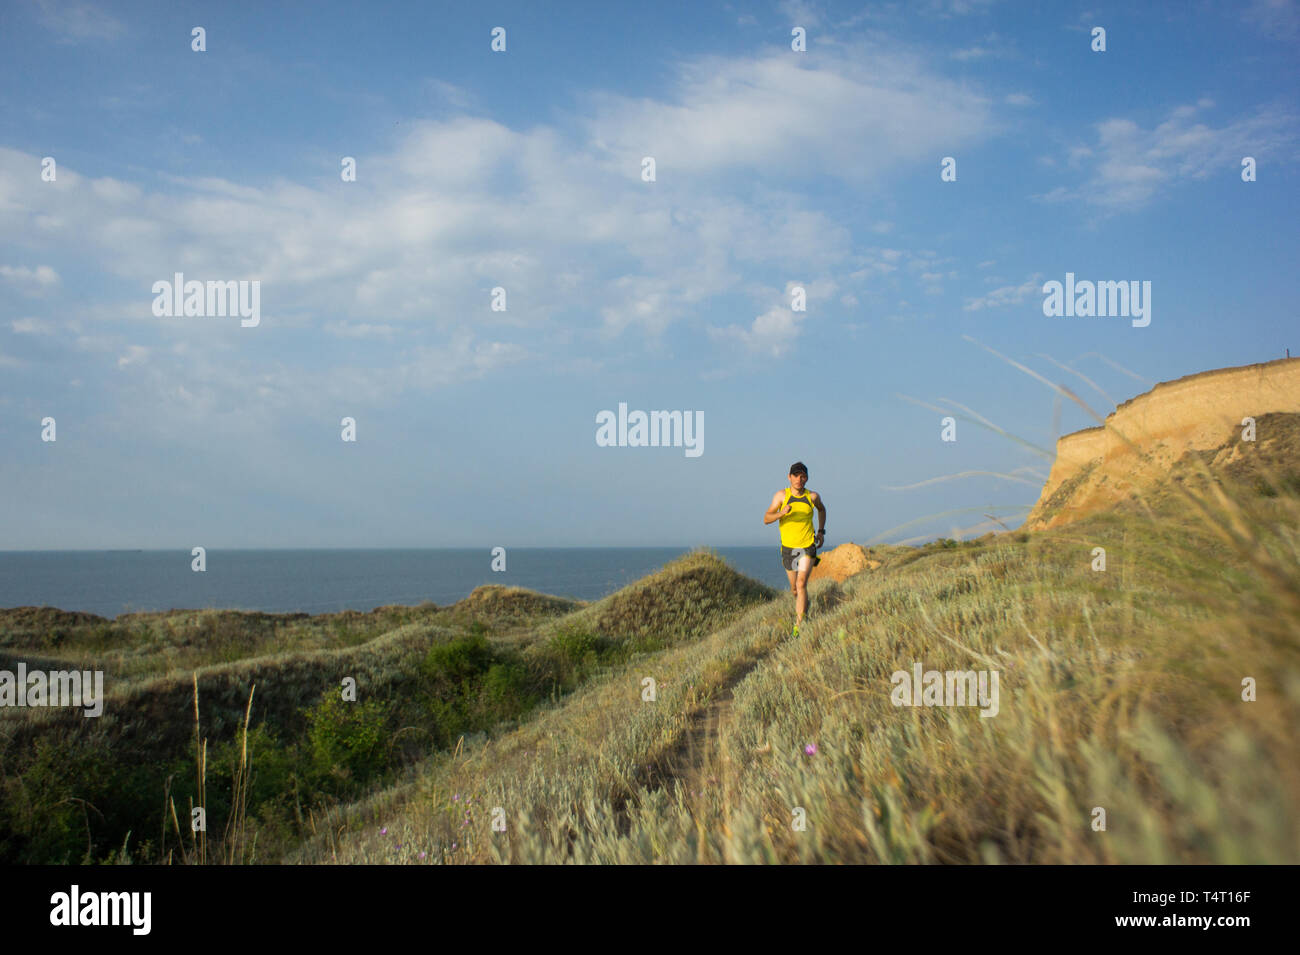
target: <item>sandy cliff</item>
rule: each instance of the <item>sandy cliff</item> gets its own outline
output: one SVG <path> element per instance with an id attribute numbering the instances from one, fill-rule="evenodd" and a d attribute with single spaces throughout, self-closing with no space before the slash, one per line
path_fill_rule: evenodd
<path id="1" fill-rule="evenodd" d="M 838 546 L 831 550 L 820 553 L 821 561 L 810 572 L 809 581 L 829 577 L 838 582 L 865 570 L 873 570 L 882 566 L 882 561 L 870 556 L 861 546 L 850 542 Z"/>
<path id="2" fill-rule="evenodd" d="M 1272 412 L 1300 412 L 1300 357 L 1244 366 L 1211 370 L 1156 384 L 1154 388 L 1123 403 L 1105 419 L 1105 425 L 1075 432 L 1058 439 L 1056 458 L 1040 497 L 1023 526 L 1028 530 L 1045 529 L 1070 522 L 1110 506 L 1137 490 L 1155 484 L 1185 452 L 1217 448 L 1241 431 L 1243 417 L 1256 418 Z"/>

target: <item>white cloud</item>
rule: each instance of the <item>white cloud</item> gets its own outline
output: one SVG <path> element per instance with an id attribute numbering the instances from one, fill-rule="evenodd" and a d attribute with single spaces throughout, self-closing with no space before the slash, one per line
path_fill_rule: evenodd
<path id="1" fill-rule="evenodd" d="M 987 13 L 990 7 L 994 5 L 999 0 L 927 0 L 919 6 L 922 11 L 929 15 L 945 19 L 953 17 Z"/>
<path id="2" fill-rule="evenodd" d="M 950 54 L 951 58 L 964 62 L 989 58 L 1003 58 L 1015 55 L 1013 42 L 995 32 L 990 32 L 980 42 L 972 46 L 954 51 Z"/>
<path id="3" fill-rule="evenodd" d="M 1300 5 L 1294 0 L 1251 0 L 1243 14 L 1243 20 L 1248 24 L 1258 29 L 1269 37 L 1280 40 L 1291 40 L 1300 35 Z"/>
<path id="4" fill-rule="evenodd" d="M 6 191 L 33 162 L 29 155 L 0 148 L 0 227 L 58 242 L 90 273 L 96 269 L 145 287 L 180 270 L 192 279 L 261 279 L 265 295 L 285 306 L 285 322 L 310 322 L 311 316 L 368 330 L 415 321 L 448 330 L 465 314 L 481 314 L 489 326 L 538 327 L 573 302 L 573 261 L 584 261 L 579 288 L 604 319 L 603 332 L 637 326 L 655 335 L 676 321 L 703 319 L 697 304 L 741 281 L 735 265 L 772 263 L 814 274 L 835 268 L 853 246 L 851 230 L 798 194 L 778 191 L 783 175 L 801 182 L 802 171 L 815 166 L 864 185 L 876 172 L 929 155 L 939 146 L 989 135 L 989 101 L 928 71 L 921 59 L 888 51 L 868 58 L 832 43 L 815 64 L 781 53 L 727 60 L 709 56 L 680 65 L 676 92 L 662 102 L 596 95 L 599 108 L 578 123 L 587 140 L 573 142 L 546 125 L 519 133 L 491 120 L 463 116 L 404 124 L 395 150 L 358 157 L 359 180 L 340 190 L 335 169 L 317 181 L 250 183 L 162 174 L 166 193 L 107 178 L 90 180 L 64 165 L 47 190 Z M 652 149 L 660 160 L 658 183 L 639 181 L 639 158 Z M 487 313 L 487 293 L 498 284 L 509 289 L 510 312 Z M 717 175 L 753 165 L 762 175 L 745 174 L 720 183 Z M 871 228 L 886 233 L 893 224 L 879 221 Z"/>
<path id="5" fill-rule="evenodd" d="M 150 351 L 149 347 L 138 345 L 129 345 L 124 354 L 119 357 L 117 363 L 119 368 L 142 362 L 148 358 Z"/>
<path id="6" fill-rule="evenodd" d="M 804 287 L 807 309 L 813 309 L 816 303 L 827 301 L 837 290 L 837 284 L 828 280 L 805 283 L 792 280 L 785 285 L 784 295 L 766 311 L 756 317 L 748 327 L 734 324 L 723 327 L 709 327 L 710 338 L 721 343 L 737 343 L 750 353 L 780 357 L 789 351 L 799 336 L 801 326 L 809 311 L 795 311 L 792 307 L 792 292 L 797 287 Z"/>
<path id="7" fill-rule="evenodd" d="M 112 40 L 126 32 L 121 22 L 95 5 L 81 0 L 68 0 L 64 3 L 53 0 L 36 0 L 38 22 L 58 35 L 60 43 L 74 43 L 87 40 Z"/>
<path id="8" fill-rule="evenodd" d="M 1059 186 L 1035 198 L 1050 202 L 1083 201 L 1111 212 L 1138 208 L 1180 182 L 1204 179 L 1213 174 L 1238 172 L 1241 158 L 1249 154 L 1259 159 L 1289 154 L 1296 141 L 1294 115 L 1279 108 L 1263 106 L 1250 115 L 1236 118 L 1217 128 L 1195 118 L 1213 104 L 1204 97 L 1195 104 L 1172 108 L 1167 119 L 1148 131 L 1128 118 L 1111 118 L 1096 124 L 1096 146 L 1076 145 L 1067 150 L 1071 167 L 1092 169 L 1079 186 Z"/>
<path id="9" fill-rule="evenodd" d="M 0 265 L 0 279 L 30 295 L 39 295 L 59 284 L 60 278 L 57 272 L 49 265 L 41 265 L 34 269 L 24 266 L 16 266 Z"/>
<path id="10" fill-rule="evenodd" d="M 10 321 L 11 327 L 15 334 L 52 335 L 54 331 L 53 323 L 33 317 L 24 317 Z"/>
<path id="11" fill-rule="evenodd" d="M 741 58 L 705 57 L 679 65 L 675 100 L 664 102 L 599 93 L 590 96 L 595 118 L 588 121 L 592 142 L 627 176 L 637 175 L 642 156 L 654 156 L 660 183 L 679 182 L 685 177 L 751 172 L 797 176 L 824 173 L 850 183 L 867 184 L 894 167 L 928 159 L 956 139 L 969 143 L 995 133 L 990 101 L 966 86 L 930 72 L 921 60 L 902 52 L 830 45 L 813 62 L 789 53 Z"/>
<path id="12" fill-rule="evenodd" d="M 775 305 L 755 318 L 748 328 L 733 324 L 722 328 L 709 328 L 710 336 L 720 342 L 737 342 L 751 352 L 780 357 L 788 351 L 798 336 L 800 325 L 807 313 L 793 311 L 788 305 Z"/>
<path id="13" fill-rule="evenodd" d="M 997 288 L 982 296 L 967 299 L 963 306 L 963 311 L 973 311 L 990 308 L 1021 304 L 1032 294 L 1041 294 L 1041 273 L 1036 274 L 1018 286 L 1005 286 Z"/>
<path id="14" fill-rule="evenodd" d="M 398 332 L 397 327 L 389 324 L 331 322 L 325 325 L 325 330 L 336 337 L 353 339 L 376 338 L 390 342 Z"/>
<path id="15" fill-rule="evenodd" d="M 810 30 L 823 24 L 823 13 L 818 9 L 819 5 L 808 0 L 780 0 L 777 7 L 783 17 L 789 20 L 791 27 L 800 26 Z"/>
<path id="16" fill-rule="evenodd" d="M 138 202 L 142 191 L 134 185 L 106 177 L 90 181 L 90 185 L 92 190 L 97 197 L 113 204 Z"/>
<path id="17" fill-rule="evenodd" d="M 597 94 L 577 122 L 578 139 L 544 124 L 517 131 L 491 120 L 464 116 L 402 124 L 392 149 L 357 153 L 359 181 L 341 185 L 336 166 L 313 178 L 236 181 L 159 173 L 163 185 L 88 177 L 61 162 L 57 182 L 19 188 L 40 158 L 0 147 L 0 230 L 33 250 L 59 247 L 64 272 L 118 279 L 139 298 L 78 302 L 66 345 L 99 368 L 118 368 L 114 386 L 137 408 L 156 405 L 161 395 L 230 416 L 250 407 L 318 408 L 323 402 L 388 401 L 404 389 L 430 389 L 539 359 L 582 367 L 582 346 L 634 331 L 653 337 L 682 322 L 717 341 L 764 353 L 783 352 L 796 342 L 804 313 L 789 313 L 788 298 L 742 325 L 709 327 L 709 298 L 748 290 L 745 270 L 801 280 L 820 301 L 859 302 L 860 287 L 836 291 L 836 282 L 884 280 L 915 257 L 899 247 L 857 254 L 842 203 L 822 207 L 802 193 L 805 172 L 824 170 L 866 193 L 884 171 L 993 134 L 990 100 L 932 73 L 921 58 L 887 50 L 868 56 L 828 38 L 813 61 L 782 51 L 730 60 L 711 56 L 681 64 L 674 90 L 663 102 Z M 151 315 L 151 284 L 180 270 L 188 279 L 260 279 L 264 326 L 255 333 L 213 324 L 162 324 Z M 317 331 L 299 365 L 282 363 L 257 335 Z M 23 287 L 52 288 L 58 278 L 52 267 L 14 267 L 0 276 Z M 659 182 L 640 181 L 640 157 L 659 157 Z M 507 288 L 509 311 L 489 310 L 490 290 Z M 557 322 L 577 303 L 598 322 Z M 431 81 L 429 89 L 454 103 L 457 89 Z M 386 342 L 404 343 L 396 368 Z M 891 232 L 892 221 L 869 225 L 877 235 Z"/>
<path id="18" fill-rule="evenodd" d="M 442 101 L 454 108 L 464 110 L 472 108 L 476 104 L 477 99 L 471 90 L 436 78 L 429 78 L 424 81 L 426 91 L 431 98 Z"/>

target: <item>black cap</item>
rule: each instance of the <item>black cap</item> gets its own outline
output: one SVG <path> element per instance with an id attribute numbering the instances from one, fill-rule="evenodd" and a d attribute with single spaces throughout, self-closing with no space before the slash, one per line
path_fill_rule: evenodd
<path id="1" fill-rule="evenodd" d="M 792 475 L 802 474 L 803 476 L 807 477 L 808 473 L 806 466 L 801 462 L 798 461 L 791 465 L 789 472 Z"/>

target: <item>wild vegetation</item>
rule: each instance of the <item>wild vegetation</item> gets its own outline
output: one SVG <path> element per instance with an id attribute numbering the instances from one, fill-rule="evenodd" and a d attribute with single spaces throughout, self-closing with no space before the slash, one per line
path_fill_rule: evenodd
<path id="1" fill-rule="evenodd" d="M 7 862 L 188 861 L 274 861 L 313 832 L 320 811 L 400 778 L 428 754 L 449 748 L 468 735 L 505 732 L 541 703 L 560 699 L 604 666 L 673 642 L 701 637 L 748 604 L 771 599 L 773 591 L 732 571 L 716 559 L 689 557 L 592 605 L 517 589 L 487 585 L 457 604 L 321 615 L 194 611 L 124 615 L 113 621 L 41 607 L 0 611 L 0 669 L 103 669 L 107 691 L 103 717 L 88 720 L 77 710 L 58 708 L 0 710 L 0 859 Z M 652 608 L 646 597 L 662 587 L 680 598 Z M 198 805 L 206 811 L 206 831 L 194 833 L 190 813 Z M 345 679 L 354 680 L 355 700 L 345 700 Z"/>
<path id="2" fill-rule="evenodd" d="M 1293 733 L 1300 720 L 1300 499 L 1292 430 L 1261 453 L 1187 454 L 1164 483 L 1114 510 L 1045 531 L 874 550 L 884 565 L 840 582 L 816 581 L 807 625 L 791 638 L 791 598 L 744 578 L 707 550 L 688 555 L 603 600 L 585 606 L 511 588 L 482 588 L 453 607 L 382 608 L 372 614 L 317 616 L 178 612 L 107 621 L 30 610 L 0 618 L 0 665 L 103 666 L 113 689 L 98 721 L 55 710 L 5 712 L 0 723 L 0 850 L 5 862 L 201 862 L 488 863 L 493 862 L 1300 863 L 1300 774 Z M 998 671 L 1001 697 L 995 717 L 970 706 L 894 706 L 890 675 L 919 663 L 927 670 Z M 187 823 L 192 802 L 207 809 L 207 833 L 195 834 Z M 342 701 L 340 680 L 356 679 L 357 703 Z M 1294 430 L 1298 415 L 1270 425 Z"/>

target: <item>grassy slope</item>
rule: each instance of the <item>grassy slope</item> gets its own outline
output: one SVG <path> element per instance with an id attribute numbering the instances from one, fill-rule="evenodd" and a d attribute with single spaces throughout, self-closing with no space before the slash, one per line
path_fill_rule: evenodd
<path id="1" fill-rule="evenodd" d="M 1034 535 L 1010 535 L 956 548 L 928 547 L 844 582 L 813 584 L 815 614 L 798 639 L 789 639 L 789 597 L 756 606 L 700 641 L 672 646 L 620 666 L 510 734 L 431 759 L 418 778 L 337 812 L 293 861 L 386 862 L 1272 862 L 1300 862 L 1300 769 L 1294 759 L 1294 727 L 1300 717 L 1300 538 L 1297 500 L 1290 494 L 1260 497 L 1238 486 L 1245 550 L 1231 546 L 1178 501 L 1149 518 L 1138 507 Z M 917 661 L 929 669 L 998 669 L 1001 713 L 983 720 L 973 708 L 897 708 L 890 703 L 890 674 Z M 715 746 L 694 766 L 679 766 L 683 740 L 707 714 L 718 719 Z M 658 680 L 657 702 L 641 701 L 644 677 Z M 1240 699 L 1246 676 L 1258 681 L 1258 702 Z M 1092 570 L 1094 547 L 1106 548 L 1106 571 Z M 807 831 L 792 830 L 794 807 L 806 810 Z M 1092 830 L 1094 807 L 1106 810 L 1107 831 Z M 508 831 L 493 832 L 490 818 L 498 806 Z M 1264 565 L 1289 576 L 1269 578 Z"/>
<path id="2" fill-rule="evenodd" d="M 169 675 L 186 679 L 196 669 L 258 657 L 360 646 L 408 623 L 461 631 L 475 620 L 488 622 L 499 634 L 525 630 L 551 617 L 579 609 L 585 603 L 514 588 L 486 585 L 456 604 L 444 607 L 429 603 L 413 607 L 385 606 L 368 612 L 348 611 L 328 614 L 268 613 L 211 609 L 122 614 L 113 621 L 90 614 L 31 607 L 0 609 L 0 667 L 21 659 L 56 668 L 71 665 L 104 670 L 110 684 Z"/>
<path id="3" fill-rule="evenodd" d="M 430 649 L 480 633 L 554 688 L 550 701 L 517 725 L 466 733 L 455 750 L 426 754 L 395 783 L 299 825 L 310 836 L 285 861 L 398 862 L 589 861 L 1300 862 L 1300 778 L 1291 735 L 1300 713 L 1300 515 L 1289 443 L 1275 438 L 1227 464 L 1239 508 L 1210 494 L 1206 521 L 1179 496 L 1214 454 L 1189 455 L 1145 501 L 1044 533 L 1007 535 L 956 546 L 878 548 L 885 566 L 842 582 L 815 582 L 812 615 L 798 640 L 789 638 L 790 598 L 743 578 L 708 552 L 696 552 L 598 602 L 582 605 L 514 588 L 481 588 L 460 604 L 315 617 L 182 611 L 109 622 L 25 611 L 0 620 L 0 667 L 10 660 L 99 661 L 110 671 L 110 709 L 100 721 L 83 721 L 62 710 L 0 714 L 0 782 L 44 812 L 17 767 L 34 738 L 76 742 L 101 733 L 115 759 L 161 759 L 193 745 L 189 666 L 199 666 L 205 735 L 231 737 L 253 681 L 258 684 L 254 716 L 287 733 L 300 733 L 304 704 L 322 698 L 346 670 L 371 699 L 395 698 L 425 722 L 412 698 Z M 998 669 L 1001 712 L 985 720 L 972 708 L 896 708 L 890 703 L 890 674 L 920 661 L 928 669 Z M 1241 702 L 1242 678 L 1258 681 L 1258 703 Z M 1090 828 L 1094 806 L 1107 810 L 1107 832 Z M 1091 569 L 1097 546 L 1107 549 L 1106 571 Z M 791 828 L 796 806 L 807 815 L 807 831 Z M 645 678 L 656 680 L 657 700 L 643 701 Z M 1287 434 L 1292 422 L 1269 422 L 1270 435 Z M 254 751 L 253 780 L 270 771 Z M 491 831 L 496 806 L 508 831 Z"/>
<path id="4" fill-rule="evenodd" d="M 30 669 L 105 669 L 104 716 L 90 721 L 69 707 L 0 710 L 0 855 L 8 861 L 74 861 L 87 846 L 90 859 L 105 858 L 133 831 L 138 852 L 142 829 L 160 837 L 155 849 L 176 842 L 157 813 L 167 786 L 184 812 L 195 760 L 194 683 L 198 684 L 202 733 L 212 753 L 229 753 L 254 687 L 253 725 L 269 731 L 253 744 L 253 777 L 263 783 L 261 797 L 281 805 L 273 839 L 264 832 L 262 846 L 292 839 L 290 816 L 311 818 L 309 801 L 324 793 L 346 794 L 463 734 L 483 734 L 525 714 L 541 696 L 558 699 L 600 666 L 653 646 L 700 637 L 755 601 L 767 601 L 774 592 L 734 572 L 714 556 L 697 552 L 591 605 L 511 587 L 485 586 L 451 607 L 381 608 L 373 612 L 318 615 L 196 611 L 125 615 L 115 621 L 39 607 L 0 611 L 0 669 L 25 661 Z M 344 755 L 357 756 L 355 746 L 367 745 L 369 752 L 338 779 L 320 778 L 321 741 Z M 355 678 L 360 707 L 321 711 L 338 693 L 342 677 Z M 326 736 L 308 740 L 312 719 L 324 715 L 330 722 Z M 207 805 L 228 812 L 234 800 L 208 792 Z M 651 593 L 677 595 L 655 608 Z M 219 832 L 226 819 L 215 817 L 209 831 Z"/>
<path id="5" fill-rule="evenodd" d="M 227 737 L 242 719 L 251 685 L 259 684 L 258 714 L 294 731 L 301 730 L 300 709 L 349 676 L 375 694 L 403 681 L 429 646 L 465 632 L 472 624 L 484 625 L 500 639 L 517 641 L 555 617 L 571 613 L 585 604 L 515 588 L 481 587 L 465 600 L 447 607 L 379 608 L 369 613 L 347 612 L 314 616 L 207 610 L 123 615 L 115 621 L 43 608 L 16 608 L 0 612 L 0 668 L 12 669 L 20 659 L 31 669 L 68 668 L 105 670 L 105 712 L 92 728 L 161 757 L 193 737 L 193 676 L 198 675 L 205 733 Z M 76 710 L 49 708 L 6 712 L 5 740 L 22 743 L 51 723 L 81 732 L 83 719 Z"/>

